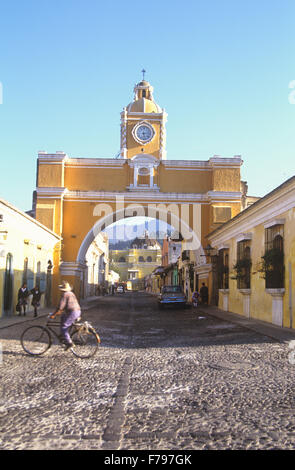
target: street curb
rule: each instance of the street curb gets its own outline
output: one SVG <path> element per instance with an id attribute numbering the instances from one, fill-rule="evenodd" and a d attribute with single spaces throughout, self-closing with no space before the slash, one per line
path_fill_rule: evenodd
<path id="1" fill-rule="evenodd" d="M 295 330 L 292 330 L 264 322 L 260 320 L 250 318 L 246 318 L 232 312 L 227 312 L 210 306 L 203 308 L 201 307 L 197 310 L 201 313 L 210 315 L 220 319 L 234 323 L 268 337 L 280 342 L 285 343 L 295 339 Z"/>
<path id="2" fill-rule="evenodd" d="M 48 316 L 52 309 L 48 309 L 48 311 L 44 312 L 44 311 L 39 312 L 37 317 L 31 316 L 31 312 L 27 313 L 26 317 L 20 317 L 19 319 L 17 315 L 16 315 L 10 318 L 8 318 L 0 319 L 0 330 L 3 329 L 10 328 L 8 327 L 14 326 L 30 321 L 34 321 L 40 319 L 40 318 Z"/>

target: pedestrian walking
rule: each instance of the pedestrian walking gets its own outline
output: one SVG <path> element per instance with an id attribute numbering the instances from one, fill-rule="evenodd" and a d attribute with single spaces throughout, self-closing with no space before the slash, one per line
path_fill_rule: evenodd
<path id="1" fill-rule="evenodd" d="M 57 315 L 61 315 L 61 323 L 60 328 L 62 341 L 65 343 L 65 349 L 67 350 L 73 346 L 69 333 L 70 326 L 81 316 L 81 308 L 75 295 L 72 291 L 72 289 L 68 282 L 63 281 L 59 288 L 61 290 L 62 294 L 59 304 L 54 313 L 49 317 L 53 319 Z"/>
<path id="2" fill-rule="evenodd" d="M 204 284 L 206 283 L 202 283 L 202 286 L 200 290 L 200 293 L 203 305 L 204 304 L 208 304 L 208 287 Z"/>
<path id="3" fill-rule="evenodd" d="M 37 313 L 38 308 L 40 305 L 41 296 L 42 294 L 40 290 L 38 285 L 36 285 L 29 293 L 33 295 L 31 303 L 34 308 L 34 317 L 37 317 Z"/>
<path id="4" fill-rule="evenodd" d="M 21 287 L 18 292 L 18 302 L 17 306 L 18 314 L 20 317 L 23 309 L 23 313 L 24 317 L 26 315 L 26 311 L 27 301 L 29 295 L 29 291 L 26 283 L 23 283 Z"/>

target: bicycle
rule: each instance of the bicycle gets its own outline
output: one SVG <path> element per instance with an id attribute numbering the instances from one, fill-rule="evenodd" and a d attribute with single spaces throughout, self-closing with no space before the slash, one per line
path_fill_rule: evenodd
<path id="1" fill-rule="evenodd" d="M 41 356 L 49 350 L 53 341 L 52 335 L 56 336 L 56 337 L 62 345 L 62 339 L 60 336 L 52 327 L 60 326 L 60 322 L 54 321 L 50 321 L 50 315 L 45 325 L 46 326 L 36 325 L 30 326 L 23 331 L 20 339 L 22 347 L 26 353 L 32 356 Z M 74 346 L 70 350 L 75 356 L 83 359 L 93 357 L 96 353 L 101 342 L 100 338 L 94 327 L 87 321 L 82 321 L 80 317 L 71 325 L 70 334 L 71 340 Z"/>

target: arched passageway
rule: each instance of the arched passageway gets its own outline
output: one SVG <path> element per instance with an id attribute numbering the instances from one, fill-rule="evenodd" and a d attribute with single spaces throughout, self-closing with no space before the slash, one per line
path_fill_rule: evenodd
<path id="1" fill-rule="evenodd" d="M 154 220 L 160 221 L 168 226 L 172 227 L 175 234 L 181 234 L 183 241 L 183 249 L 192 250 L 195 255 L 195 259 L 200 264 L 205 264 L 206 262 L 200 240 L 201 236 L 201 223 L 196 220 L 192 220 L 192 214 L 197 217 L 201 211 L 191 210 L 186 204 L 185 208 L 180 205 L 174 204 L 153 206 L 133 204 L 126 207 L 113 211 L 108 205 L 104 204 L 96 207 L 94 212 L 99 219 L 84 236 L 81 241 L 75 260 L 68 261 L 64 261 L 61 265 L 60 271 L 63 278 L 67 278 L 75 287 L 76 291 L 82 298 L 90 294 L 94 294 L 95 290 L 90 291 L 87 287 L 87 280 L 89 280 L 89 268 L 94 272 L 100 271 L 92 264 L 90 265 L 87 257 L 90 249 L 106 228 L 116 225 L 116 223 L 121 222 L 134 217 L 138 218 L 147 217 Z M 134 228 L 126 233 L 126 226 L 125 233 L 121 235 L 126 237 L 134 238 Z M 116 236 L 120 238 L 120 231 L 116 230 Z M 99 255 L 105 256 L 103 249 Z M 95 275 L 93 274 L 92 279 L 95 284 Z M 152 215 L 156 217 L 149 217 Z"/>

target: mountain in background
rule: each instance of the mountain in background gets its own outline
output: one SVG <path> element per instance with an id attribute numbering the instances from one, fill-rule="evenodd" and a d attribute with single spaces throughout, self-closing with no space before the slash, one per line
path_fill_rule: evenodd
<path id="1" fill-rule="evenodd" d="M 150 221 L 138 224 L 124 224 L 116 225 L 108 227 L 103 231 L 108 234 L 109 238 L 109 249 L 125 249 L 129 248 L 132 242 L 136 238 L 145 238 L 145 234 L 148 233 L 148 238 L 152 239 L 156 239 L 162 246 L 162 240 L 173 233 L 173 228 L 165 223 L 159 220 Z"/>

